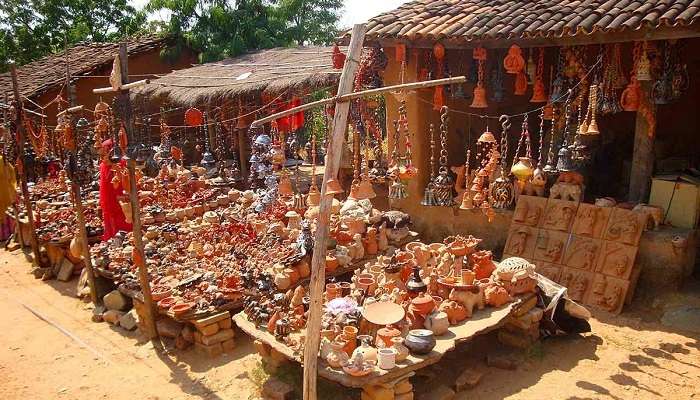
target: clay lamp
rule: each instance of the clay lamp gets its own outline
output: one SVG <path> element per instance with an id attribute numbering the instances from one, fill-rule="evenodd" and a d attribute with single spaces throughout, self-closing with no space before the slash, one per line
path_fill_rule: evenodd
<path id="1" fill-rule="evenodd" d="M 194 308 L 194 303 L 192 302 L 187 302 L 185 303 L 178 303 L 169 308 L 169 312 L 176 316 L 177 317 L 185 314 L 190 311 Z"/>

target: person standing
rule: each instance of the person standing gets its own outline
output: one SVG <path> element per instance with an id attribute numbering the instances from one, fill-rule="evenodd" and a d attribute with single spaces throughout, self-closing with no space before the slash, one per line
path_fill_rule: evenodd
<path id="1" fill-rule="evenodd" d="M 100 154 L 101 158 L 99 186 L 100 204 L 104 224 L 103 240 L 108 240 L 114 236 L 118 231 L 132 231 L 132 225 L 128 223 L 123 211 L 119 203 L 119 198 L 125 196 L 125 192 L 120 180 L 114 178 L 115 174 L 113 168 L 113 164 L 110 157 L 114 144 L 110 138 L 102 143 Z M 124 167 L 124 160 L 119 163 Z"/>

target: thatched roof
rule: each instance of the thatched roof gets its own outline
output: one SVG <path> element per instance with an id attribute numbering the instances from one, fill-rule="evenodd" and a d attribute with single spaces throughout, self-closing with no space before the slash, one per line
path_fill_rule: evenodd
<path id="1" fill-rule="evenodd" d="M 17 68 L 18 80 L 22 94 L 28 97 L 37 96 L 55 87 L 59 87 L 65 83 L 66 75 L 66 60 L 65 51 L 45 57 Z M 68 49 L 68 58 L 72 76 L 89 75 L 94 71 L 106 65 L 111 65 L 115 56 L 118 52 L 119 43 L 105 42 L 87 43 L 79 43 Z M 127 39 L 129 56 L 135 55 L 164 47 L 168 41 L 167 37 L 152 35 L 137 36 Z M 12 85 L 11 74 L 7 73 L 0 74 L 0 94 L 12 92 Z"/>
<path id="2" fill-rule="evenodd" d="M 252 52 L 237 57 L 200 65 L 172 72 L 157 79 L 142 87 L 132 90 L 133 96 L 138 97 L 144 96 L 152 100 L 166 101 L 172 104 L 191 106 L 221 99 L 261 92 L 273 94 L 303 88 L 319 88 L 336 84 L 340 75 L 340 71 L 332 68 L 332 47 L 296 47 L 292 48 L 277 48 Z"/>

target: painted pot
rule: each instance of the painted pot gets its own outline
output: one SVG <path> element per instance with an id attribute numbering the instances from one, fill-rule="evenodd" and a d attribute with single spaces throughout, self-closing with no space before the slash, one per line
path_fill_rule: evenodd
<path id="1" fill-rule="evenodd" d="M 414 354 L 429 354 L 435 346 L 436 342 L 433 332 L 427 329 L 414 329 L 409 332 L 404 341 L 405 346 Z"/>

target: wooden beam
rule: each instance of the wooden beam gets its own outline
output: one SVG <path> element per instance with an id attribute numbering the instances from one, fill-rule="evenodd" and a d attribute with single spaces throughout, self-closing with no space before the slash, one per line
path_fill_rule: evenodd
<path id="1" fill-rule="evenodd" d="M 425 81 L 407 83 L 350 93 L 320 100 L 309 103 L 280 112 L 268 116 L 259 120 L 253 121 L 252 126 L 255 127 L 280 118 L 313 108 L 336 102 L 346 102 L 351 100 L 389 92 L 413 90 L 453 84 L 462 83 L 466 81 L 466 76 L 454 77 Z"/>
<path id="2" fill-rule="evenodd" d="M 144 85 L 150 83 L 150 79 L 146 79 L 128 83 L 122 84 L 120 88 L 122 91 L 131 89 L 139 87 Z M 93 93 L 98 94 L 111 93 L 116 91 L 111 87 L 107 87 L 103 88 L 97 88 L 93 89 Z M 122 79 L 128 81 L 128 77 Z"/>
<path id="3" fill-rule="evenodd" d="M 654 140 L 655 134 L 650 128 L 647 119 L 642 111 L 644 107 L 655 107 L 650 103 L 649 96 L 651 82 L 641 82 L 641 101 L 645 103 L 640 105 L 640 109 L 636 114 L 636 118 L 634 142 L 632 163 L 630 177 L 628 200 L 632 202 L 646 202 L 648 198 L 655 159 L 654 154 Z"/>
<path id="4" fill-rule="evenodd" d="M 129 157 L 127 161 L 127 166 L 129 177 L 129 196 L 132 212 L 132 221 L 135 257 L 133 258 L 137 264 L 140 285 L 145 305 L 145 318 L 146 336 L 150 339 L 154 339 L 158 337 L 155 321 L 155 307 L 152 296 L 146 259 L 144 252 L 144 247 L 142 233 L 142 225 L 140 215 L 140 207 L 138 199 L 136 173 L 136 165 L 133 157 Z M 122 76 L 122 85 L 118 94 L 120 103 L 128 105 L 125 117 L 123 121 L 127 134 L 129 144 L 133 144 L 135 137 L 134 117 L 130 105 L 129 92 L 129 88 L 135 86 L 128 84 L 128 59 L 127 46 L 126 42 L 121 42 L 119 47 L 121 78 Z"/>
<path id="5" fill-rule="evenodd" d="M 304 356 L 303 400 L 316 400 L 318 395 L 316 389 L 321 320 L 323 305 L 323 295 L 325 283 L 325 259 L 329 233 L 330 212 L 333 196 L 325 196 L 328 180 L 336 177 L 340 161 L 343 141 L 347 125 L 347 119 L 350 106 L 350 102 L 338 102 L 336 106 L 326 158 L 324 177 L 321 189 L 322 196 L 319 206 L 318 222 L 315 235 L 315 240 L 311 266 L 310 295 L 311 300 L 308 320 L 307 320 Z M 337 93 L 343 95 L 352 92 L 355 73 L 359 65 L 366 29 L 364 24 L 356 24 L 352 30 L 352 36 Z"/>
<path id="6" fill-rule="evenodd" d="M 23 117 L 23 106 L 20 93 L 15 64 L 13 62 L 10 66 L 12 83 L 16 105 L 16 126 L 18 137 L 18 160 L 20 183 L 24 204 L 29 221 L 30 233 L 30 243 L 34 257 L 34 265 L 40 266 L 40 257 L 38 241 L 34 221 L 33 208 L 28 188 L 27 177 L 24 162 L 24 147 L 26 138 L 24 130 Z M 17 222 L 19 227 L 19 219 Z"/>
<path id="7" fill-rule="evenodd" d="M 84 109 L 84 105 L 80 105 L 76 106 L 70 107 L 58 113 L 57 112 L 57 116 L 61 116 L 65 114 L 71 114 L 80 111 Z"/>

